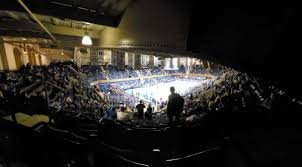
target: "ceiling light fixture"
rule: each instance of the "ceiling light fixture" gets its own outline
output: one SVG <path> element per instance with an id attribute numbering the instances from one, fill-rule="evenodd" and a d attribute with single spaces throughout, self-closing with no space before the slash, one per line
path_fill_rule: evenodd
<path id="1" fill-rule="evenodd" d="M 85 34 L 82 39 L 82 44 L 85 45 L 92 45 L 92 40 L 88 34 L 88 31 L 86 30 Z"/>

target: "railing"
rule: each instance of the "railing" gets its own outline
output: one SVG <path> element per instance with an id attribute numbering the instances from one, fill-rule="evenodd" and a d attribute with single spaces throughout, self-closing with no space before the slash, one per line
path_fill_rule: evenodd
<path id="1" fill-rule="evenodd" d="M 207 153 L 208 153 L 221 149 L 220 145 L 216 147 L 211 148 L 198 152 L 194 153 L 181 157 L 177 158 L 169 159 L 162 161 L 160 158 L 160 150 L 158 149 L 153 149 L 152 155 L 152 159 L 150 160 L 150 164 L 146 164 L 134 161 L 124 157 L 118 154 L 113 154 L 114 156 L 127 163 L 128 163 L 133 166 L 148 167 L 156 167 L 165 166 L 171 164 L 179 163 L 180 161 L 187 160 L 202 158 L 203 155 Z"/>
<path id="2" fill-rule="evenodd" d="M 230 139 L 229 137 L 225 137 L 222 144 L 216 146 L 197 152 L 184 156 L 176 158 L 161 160 L 161 155 L 160 149 L 153 149 L 152 153 L 151 159 L 149 159 L 149 164 L 138 162 L 134 160 L 129 159 L 124 156 L 120 155 L 123 154 L 128 154 L 135 151 L 129 150 L 123 150 L 107 144 L 103 143 L 101 143 L 105 148 L 109 149 L 110 152 L 113 152 L 112 155 L 121 160 L 133 166 L 148 167 L 157 167 L 180 163 L 180 162 L 185 160 L 202 159 L 205 154 L 222 149 L 223 145 Z"/>
<path id="3" fill-rule="evenodd" d="M 203 154 L 213 151 L 220 149 L 222 147 L 217 147 L 219 146 L 215 147 L 202 151 L 198 152 L 185 156 L 177 158 L 175 158 L 166 160 L 164 161 L 168 163 L 170 162 L 174 162 L 183 160 L 197 157 Z"/>
<path id="4" fill-rule="evenodd" d="M 114 155 L 114 156 L 122 160 L 123 161 L 127 162 L 134 166 L 149 167 L 149 165 L 145 164 L 130 160 L 122 156 L 115 154 Z"/>

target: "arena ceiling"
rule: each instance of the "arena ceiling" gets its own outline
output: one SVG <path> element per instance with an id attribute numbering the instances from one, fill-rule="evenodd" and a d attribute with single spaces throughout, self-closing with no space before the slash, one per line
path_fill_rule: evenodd
<path id="1" fill-rule="evenodd" d="M 119 49 L 130 50 L 134 52 L 144 52 L 155 53 L 163 55 L 166 52 L 170 53 L 177 51 L 185 52 L 185 42 L 187 31 L 189 16 L 186 1 L 180 0 L 175 0 L 171 5 L 171 1 L 164 1 L 157 0 L 151 1 L 115 0 L 110 1 L 106 0 L 100 1 L 80 1 L 76 2 L 66 1 L 55 1 L 45 2 L 53 4 L 47 6 L 48 11 L 45 4 L 34 0 L 33 1 L 23 0 L 24 4 L 32 11 L 39 21 L 48 29 L 50 33 L 58 39 L 57 44 L 62 48 L 71 47 L 72 42 L 76 46 L 82 46 L 80 41 L 86 30 L 88 30 L 90 36 L 95 40 L 92 47 L 99 47 L 111 49 Z M 29 37 L 46 38 L 51 37 L 46 33 L 41 28 L 21 6 L 16 0 L 5 4 L 0 7 L 0 35 L 5 36 Z M 101 22 L 102 18 L 98 22 L 91 20 L 84 19 L 85 14 L 80 13 L 83 9 L 96 10 L 96 6 L 102 14 L 107 16 L 114 17 L 119 24 L 114 25 Z M 62 15 L 58 6 L 62 6 L 69 9 L 62 13 L 68 13 L 68 10 L 74 9 L 69 15 L 76 15 L 77 12 L 79 17 L 74 17 Z M 166 25 L 162 24 L 165 19 Z"/>
<path id="2" fill-rule="evenodd" d="M 38 0 L 23 0 L 23 2 L 37 18 L 57 40 L 54 44 L 42 43 L 42 46 L 47 46 L 61 48 L 70 48 L 77 46 L 81 46 L 81 39 L 85 32 L 88 32 L 90 37 L 94 40 L 94 44 L 97 44 L 100 33 L 105 27 L 117 27 L 119 24 L 122 16 L 126 9 L 134 3 L 134 0 L 46 0 L 42 2 Z M 0 6 L 0 36 L 10 37 L 41 38 L 50 39 L 50 36 L 46 33 L 41 28 L 30 16 L 24 9 L 17 0 L 7 1 Z"/>
<path id="3" fill-rule="evenodd" d="M 123 13 L 135 0 L 43 0 L 43 3 L 39 0 L 23 0 L 23 1 L 33 13 L 44 15 L 52 16 L 62 18 L 74 20 L 78 20 L 91 23 L 109 26 L 117 27 L 120 21 L 120 19 Z M 25 11 L 16 0 L 11 0 L 1 4 L 0 9 L 2 10 L 21 11 Z"/>
<path id="4" fill-rule="evenodd" d="M 3 41 L 10 42 L 35 43 L 40 44 L 41 47 L 49 47 L 68 48 L 72 50 L 76 46 L 81 46 L 81 39 L 85 32 L 88 31 L 90 36 L 95 40 L 98 38 L 99 34 L 104 28 L 105 26 L 78 21 L 66 19 L 61 19 L 51 16 L 42 15 L 36 14 L 35 15 L 43 24 L 56 38 L 56 43 L 53 42 L 48 34 L 44 31 L 41 28 L 27 13 L 22 12 L 8 11 L 0 10 L 0 32 L 1 36 L 5 36 Z M 46 40 L 39 40 L 44 39 Z"/>

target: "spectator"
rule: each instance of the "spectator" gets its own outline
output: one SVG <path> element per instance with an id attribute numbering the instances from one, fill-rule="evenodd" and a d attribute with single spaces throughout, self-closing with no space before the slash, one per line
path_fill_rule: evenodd
<path id="1" fill-rule="evenodd" d="M 150 103 L 148 107 L 147 108 L 147 112 L 146 110 L 145 116 L 147 119 L 152 120 L 153 109 Z"/>
<path id="2" fill-rule="evenodd" d="M 116 107 L 110 107 L 106 112 L 104 116 L 104 118 L 109 119 L 109 120 L 116 119 L 117 118 Z"/>
<path id="3" fill-rule="evenodd" d="M 142 99 L 140 102 L 136 107 L 138 115 L 139 120 L 140 119 L 143 119 L 144 115 L 144 111 L 145 105 L 144 106 Z"/>
<path id="4" fill-rule="evenodd" d="M 180 122 L 180 118 L 181 114 L 183 108 L 184 100 L 179 94 L 175 93 L 175 89 L 174 87 L 170 87 L 170 91 L 171 93 L 168 98 L 169 99 L 168 102 L 167 110 L 168 118 L 170 123 L 176 122 L 176 123 Z M 175 118 L 175 122 L 174 120 Z"/>

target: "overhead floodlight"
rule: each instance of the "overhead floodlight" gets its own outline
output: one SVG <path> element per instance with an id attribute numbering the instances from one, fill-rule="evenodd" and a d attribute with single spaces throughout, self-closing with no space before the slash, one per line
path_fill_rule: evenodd
<path id="1" fill-rule="evenodd" d="M 90 36 L 89 36 L 87 32 L 86 32 L 82 39 L 82 44 L 85 45 L 92 45 L 92 40 Z"/>

